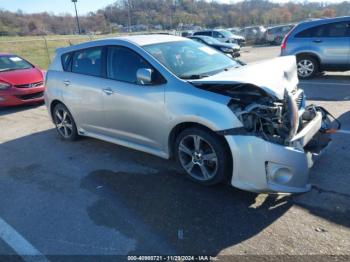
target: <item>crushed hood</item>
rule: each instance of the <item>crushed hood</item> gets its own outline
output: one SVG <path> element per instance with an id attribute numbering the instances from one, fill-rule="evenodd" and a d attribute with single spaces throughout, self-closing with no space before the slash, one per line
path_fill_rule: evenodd
<path id="1" fill-rule="evenodd" d="M 268 60 L 261 61 L 237 68 L 233 68 L 211 76 L 200 79 L 192 80 L 191 81 L 194 85 L 209 84 L 220 84 L 224 85 L 245 83 L 252 84 L 261 88 L 268 93 L 280 99 L 283 99 L 285 90 L 290 92 L 295 89 L 298 83 L 296 60 L 295 56 L 287 56 L 283 57 L 280 57 Z"/>

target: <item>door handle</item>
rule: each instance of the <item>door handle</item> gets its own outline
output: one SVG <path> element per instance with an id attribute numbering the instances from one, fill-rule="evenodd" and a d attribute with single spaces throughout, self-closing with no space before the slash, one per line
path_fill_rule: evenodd
<path id="1" fill-rule="evenodd" d="M 71 82 L 68 80 L 66 80 L 63 82 L 65 86 L 67 86 L 71 85 Z"/>
<path id="2" fill-rule="evenodd" d="M 314 40 L 311 42 L 318 43 L 322 43 L 324 41 L 317 39 L 315 40 Z"/>
<path id="3" fill-rule="evenodd" d="M 108 95 L 111 95 L 115 92 L 110 88 L 105 88 L 107 89 L 103 89 L 103 92 Z"/>

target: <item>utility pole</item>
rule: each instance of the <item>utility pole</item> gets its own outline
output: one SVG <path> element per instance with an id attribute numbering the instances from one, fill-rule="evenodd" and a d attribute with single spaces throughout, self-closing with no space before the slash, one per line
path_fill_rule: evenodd
<path id="1" fill-rule="evenodd" d="M 131 8 L 130 4 L 131 6 L 130 0 L 127 0 L 128 15 L 128 31 L 131 32 Z"/>
<path id="2" fill-rule="evenodd" d="M 76 20 L 78 29 L 79 36 L 81 33 L 80 24 L 78 15 L 77 8 L 76 4 L 78 0 L 71 0 L 74 4 L 76 16 Z"/>

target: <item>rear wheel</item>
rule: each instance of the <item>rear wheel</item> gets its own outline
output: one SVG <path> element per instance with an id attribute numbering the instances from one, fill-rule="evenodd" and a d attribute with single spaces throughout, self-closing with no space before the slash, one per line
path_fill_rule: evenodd
<path id="1" fill-rule="evenodd" d="M 79 137 L 74 119 L 68 109 L 62 104 L 58 104 L 54 107 L 53 114 L 53 119 L 56 126 L 56 129 L 58 133 L 62 139 L 67 140 L 73 141 L 77 139 Z"/>
<path id="2" fill-rule="evenodd" d="M 212 185 L 217 184 L 225 180 L 225 179 L 230 173 L 231 168 L 230 165 L 230 158 L 225 145 L 219 136 L 209 131 L 199 128 L 189 128 L 180 133 L 176 141 L 177 160 L 189 178 L 203 185 Z"/>
<path id="3" fill-rule="evenodd" d="M 315 76 L 319 69 L 319 65 L 317 60 L 314 57 L 310 56 L 298 56 L 297 59 L 297 64 L 298 74 L 299 78 L 304 79 L 311 78 Z"/>

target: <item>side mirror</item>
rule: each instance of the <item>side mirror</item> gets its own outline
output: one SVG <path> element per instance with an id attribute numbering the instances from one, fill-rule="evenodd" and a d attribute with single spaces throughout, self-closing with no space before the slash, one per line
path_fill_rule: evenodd
<path id="1" fill-rule="evenodd" d="M 138 69 L 136 74 L 137 76 L 137 82 L 142 85 L 152 84 L 152 75 L 153 71 L 154 70 L 145 68 L 141 68 L 139 69 Z"/>

